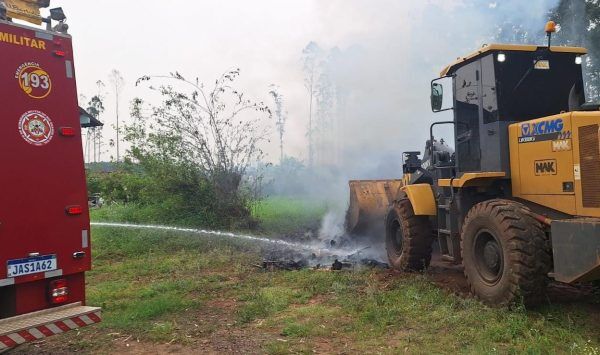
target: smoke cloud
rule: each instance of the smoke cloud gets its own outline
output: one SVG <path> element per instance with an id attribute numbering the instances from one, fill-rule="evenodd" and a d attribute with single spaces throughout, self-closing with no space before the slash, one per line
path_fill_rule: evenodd
<path id="1" fill-rule="evenodd" d="M 324 64 L 321 72 L 322 86 L 330 85 L 332 99 L 323 103 L 330 106 L 330 112 L 319 112 L 318 95 L 313 119 L 317 121 L 316 136 L 325 136 L 316 140 L 315 162 L 325 165 L 333 164 L 349 177 L 367 179 L 396 177 L 400 175 L 400 152 L 423 149 L 429 126 L 432 122 L 451 118 L 449 114 L 432 114 L 429 102 L 429 80 L 436 78 L 444 66 L 486 44 L 498 41 L 517 43 L 528 42 L 544 44 L 543 27 L 556 0 L 520 1 L 437 1 L 413 2 L 380 1 L 376 3 L 364 1 L 345 1 L 337 0 L 320 4 L 323 19 L 335 16 L 347 18 L 350 26 L 357 26 L 357 33 L 340 44 L 329 47 L 322 46 Z M 328 125 L 318 125 L 320 119 L 334 121 Z M 447 141 L 452 142 L 449 132 L 444 132 Z M 327 117 L 318 117 L 320 113 Z"/>
<path id="2" fill-rule="evenodd" d="M 337 43 L 328 43 L 316 37 L 310 46 L 318 46 L 320 64 L 313 117 L 314 166 L 321 171 L 316 179 L 307 181 L 315 195 L 336 201 L 339 208 L 326 214 L 320 234 L 322 238 L 333 238 L 339 235 L 348 198 L 348 179 L 392 179 L 401 177 L 401 153 L 405 151 L 422 151 L 429 133 L 429 125 L 436 121 L 452 120 L 451 113 L 432 114 L 429 101 L 431 79 L 439 77 L 440 70 L 460 56 L 465 56 L 483 45 L 496 42 L 545 44 L 544 24 L 549 18 L 549 12 L 557 4 L 557 0 L 512 1 L 427 1 L 419 2 L 334 0 L 318 3 L 322 21 L 332 18 L 341 19 L 344 26 L 354 26 L 355 31 Z M 453 137 L 451 130 L 437 129 L 436 137 L 444 139 L 452 145 Z"/>

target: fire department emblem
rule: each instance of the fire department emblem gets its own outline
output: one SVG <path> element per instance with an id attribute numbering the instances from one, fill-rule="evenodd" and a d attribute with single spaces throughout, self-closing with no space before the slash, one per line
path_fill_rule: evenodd
<path id="1" fill-rule="evenodd" d="M 20 88 L 29 96 L 35 99 L 42 99 L 47 97 L 50 93 L 52 89 L 52 82 L 49 74 L 41 68 L 39 64 L 34 62 L 28 62 L 21 65 L 17 70 L 15 77 L 18 80 Z"/>
<path id="2" fill-rule="evenodd" d="M 50 142 L 54 134 L 54 127 L 50 118 L 45 114 L 39 111 L 33 110 L 34 111 L 29 111 L 22 115 L 19 121 L 19 131 L 24 140 L 33 145 L 38 146 L 43 146 Z"/>

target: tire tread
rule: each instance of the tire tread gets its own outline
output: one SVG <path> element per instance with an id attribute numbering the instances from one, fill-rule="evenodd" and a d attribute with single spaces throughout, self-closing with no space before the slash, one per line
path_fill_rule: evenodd
<path id="1" fill-rule="evenodd" d="M 552 266 L 552 256 L 548 237 L 541 223 L 534 218 L 530 210 L 524 205 L 518 202 L 508 200 L 494 199 L 477 204 L 469 212 L 464 222 L 465 230 L 477 218 L 488 216 L 494 218 L 504 234 L 497 237 L 504 239 L 509 249 L 509 259 L 504 262 L 510 262 L 509 287 L 496 304 L 501 306 L 513 304 L 521 299 L 526 305 L 537 304 L 544 295 L 549 273 Z M 465 265 L 465 274 L 472 293 L 479 297 L 473 283 L 478 281 L 471 279 Z M 464 236 L 461 240 L 461 250 L 464 256 L 466 249 Z M 482 299 L 489 304 L 490 300 Z"/>
<path id="2" fill-rule="evenodd" d="M 390 218 L 397 218 L 403 231 L 403 249 L 400 257 L 394 257 L 392 253 L 388 249 L 388 256 L 393 267 L 402 271 L 420 271 L 429 267 L 431 259 L 433 238 L 431 226 L 428 216 L 416 216 L 408 198 L 403 198 L 394 202 L 390 209 L 386 218 L 386 239 L 394 236 L 389 235 L 388 227 L 391 222 Z"/>

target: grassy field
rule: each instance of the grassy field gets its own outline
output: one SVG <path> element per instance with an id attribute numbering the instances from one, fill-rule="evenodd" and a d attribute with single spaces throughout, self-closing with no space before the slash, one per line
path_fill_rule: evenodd
<path id="1" fill-rule="evenodd" d="M 318 228 L 322 216 L 328 211 L 330 204 L 321 201 L 317 201 L 276 197 L 272 197 L 259 202 L 252 208 L 253 216 L 260 221 L 259 230 L 268 234 L 285 234 L 294 233 L 307 228 Z M 152 221 L 153 217 L 157 212 L 155 207 L 151 206 L 146 207 L 135 205 L 116 204 L 111 206 L 99 209 L 95 209 L 91 211 L 92 220 L 99 221 L 146 223 Z"/>
<path id="2" fill-rule="evenodd" d="M 260 202 L 254 210 L 254 215 L 260 222 L 261 229 L 269 233 L 284 234 L 297 232 L 307 228 L 318 228 L 321 218 L 328 210 L 330 206 L 324 202 L 304 200 L 299 199 L 295 200 L 287 198 L 277 197 L 273 197 Z"/>
<path id="3" fill-rule="evenodd" d="M 234 240 L 209 238 L 193 235 L 130 229 L 93 228 L 94 270 L 88 274 L 88 304 L 103 306 L 104 323 L 18 349 L 23 353 L 38 351 L 100 353 L 115 352 L 136 353 L 185 352 L 231 353 L 455 353 L 527 353 L 534 354 L 557 353 L 600 354 L 600 305 L 592 299 L 563 304 L 551 304 L 535 310 L 513 309 L 490 309 L 472 299 L 459 296 L 435 284 L 427 274 L 403 275 L 384 270 L 369 270 L 334 272 L 309 270 L 266 272 L 255 267 L 261 260 L 258 246 Z M 304 203 L 272 200 L 258 213 L 266 220 L 264 227 L 283 231 L 316 223 L 325 206 L 307 214 Z M 107 216 L 115 211 L 104 210 L 101 216 Z"/>

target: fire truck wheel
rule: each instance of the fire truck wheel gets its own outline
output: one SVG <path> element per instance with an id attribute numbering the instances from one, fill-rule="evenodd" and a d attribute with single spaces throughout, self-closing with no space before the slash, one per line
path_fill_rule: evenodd
<path id="1" fill-rule="evenodd" d="M 433 237 L 431 225 L 427 216 L 418 216 L 414 215 L 412 205 L 407 197 L 395 202 L 390 208 L 385 221 L 386 243 L 387 254 L 390 264 L 394 269 L 402 271 L 420 271 L 428 267 L 431 260 Z"/>
<path id="2" fill-rule="evenodd" d="M 497 199 L 476 204 L 470 211 L 465 220 L 461 241 L 464 271 L 472 293 L 486 304 L 494 306 L 507 306 L 522 302 L 526 305 L 533 305 L 539 302 L 544 294 L 548 279 L 547 275 L 551 268 L 551 248 L 545 232 L 540 222 L 535 219 L 527 207 L 517 202 Z"/>

